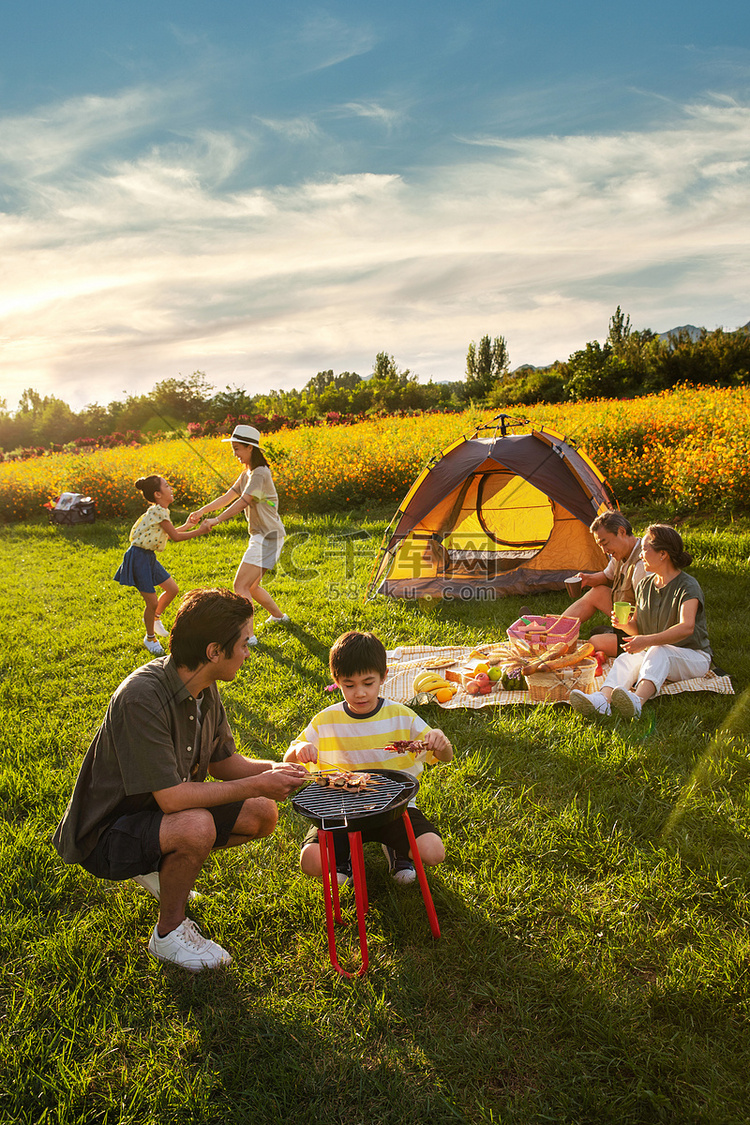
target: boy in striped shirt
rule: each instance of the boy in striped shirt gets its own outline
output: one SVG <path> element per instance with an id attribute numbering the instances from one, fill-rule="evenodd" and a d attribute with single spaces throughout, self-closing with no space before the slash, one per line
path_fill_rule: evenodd
<path id="1" fill-rule="evenodd" d="M 391 701 L 380 694 L 387 674 L 387 654 L 382 642 L 372 634 L 352 631 L 340 636 L 331 649 L 329 663 L 332 677 L 344 696 L 344 700 L 327 708 L 315 716 L 301 734 L 291 744 L 284 757 L 285 761 L 317 764 L 322 769 L 336 768 L 373 771 L 384 768 L 404 771 L 418 777 L 424 767 L 409 754 L 398 755 L 385 751 L 385 747 L 397 741 L 423 740 L 429 748 L 426 762 L 449 762 L 453 756 L 452 745 L 441 730 L 431 728 L 408 707 Z M 362 841 L 379 841 L 388 860 L 390 873 L 398 884 L 412 883 L 416 876 L 403 819 L 399 818 L 373 831 L 362 830 Z M 441 863 L 446 855 L 439 831 L 417 808 L 410 805 L 409 815 L 423 864 L 433 866 Z M 322 878 L 317 828 L 313 826 L 304 840 L 300 858 L 301 869 L 307 875 Z M 342 830 L 333 832 L 339 884 L 351 881 L 351 862 L 347 832 Z"/>

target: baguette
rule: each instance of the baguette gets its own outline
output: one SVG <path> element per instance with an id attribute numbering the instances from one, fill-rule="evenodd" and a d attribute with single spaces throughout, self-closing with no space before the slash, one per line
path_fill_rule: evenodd
<path id="1" fill-rule="evenodd" d="M 594 651 L 594 645 L 589 642 L 587 642 L 582 645 L 573 653 L 550 660 L 545 665 L 545 670 L 555 671 L 560 669 L 574 666 L 592 655 Z"/>
<path id="2" fill-rule="evenodd" d="M 561 658 L 567 651 L 568 646 L 566 642 L 557 642 L 542 654 L 525 664 L 522 669 L 524 676 L 532 673 L 542 667 L 548 667 L 551 661 L 557 658 Z"/>

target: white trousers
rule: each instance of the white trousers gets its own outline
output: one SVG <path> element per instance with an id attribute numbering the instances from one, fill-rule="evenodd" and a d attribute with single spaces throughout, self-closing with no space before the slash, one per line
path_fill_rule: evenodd
<path id="1" fill-rule="evenodd" d="M 623 653 L 616 658 L 603 686 L 609 688 L 621 687 L 629 689 L 642 680 L 649 680 L 654 684 L 657 693 L 666 681 L 680 681 L 704 676 L 710 667 L 711 659 L 707 652 L 671 645 L 655 645 L 637 654 Z"/>

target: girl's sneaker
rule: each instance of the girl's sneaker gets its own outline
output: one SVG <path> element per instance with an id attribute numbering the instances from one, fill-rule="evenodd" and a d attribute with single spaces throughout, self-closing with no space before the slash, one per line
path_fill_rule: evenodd
<path id="1" fill-rule="evenodd" d="M 144 639 L 143 643 L 148 652 L 155 656 L 161 656 L 165 655 L 165 651 L 159 641 L 154 638 L 150 640 L 147 635 Z"/>
<path id="2" fill-rule="evenodd" d="M 169 632 L 162 623 L 160 618 L 156 617 L 154 625 L 154 632 L 157 636 L 165 638 L 169 636 Z"/>

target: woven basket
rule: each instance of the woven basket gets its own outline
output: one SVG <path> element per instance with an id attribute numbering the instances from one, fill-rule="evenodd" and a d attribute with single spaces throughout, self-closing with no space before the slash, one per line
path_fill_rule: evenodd
<path id="1" fill-rule="evenodd" d="M 579 634 L 580 622 L 578 618 L 528 615 L 526 620 L 530 624 L 525 624 L 523 619 L 519 618 L 506 630 L 511 647 L 515 641 L 519 640 L 529 645 L 534 652 L 541 652 L 559 642 L 566 642 L 569 651 L 574 648 Z"/>
<path id="2" fill-rule="evenodd" d="M 532 702 L 546 702 L 567 701 L 571 690 L 577 689 L 587 694 L 594 692 L 597 661 L 590 657 L 570 667 L 552 671 L 530 673 L 527 678 L 529 697 Z"/>

